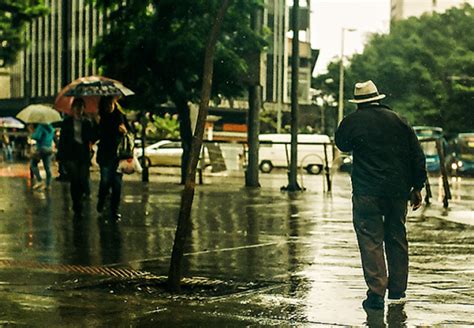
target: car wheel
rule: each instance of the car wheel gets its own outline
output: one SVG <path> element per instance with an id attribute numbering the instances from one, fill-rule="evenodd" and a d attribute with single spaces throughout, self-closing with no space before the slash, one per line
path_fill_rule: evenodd
<path id="1" fill-rule="evenodd" d="M 317 175 L 321 173 L 322 169 L 322 165 L 318 165 L 313 164 L 306 166 L 306 171 L 310 174 Z"/>
<path id="2" fill-rule="evenodd" d="M 146 167 L 150 167 L 151 166 L 151 162 L 150 158 L 146 157 L 145 158 L 145 165 Z M 141 165 L 143 163 L 142 159 L 144 158 L 140 157 L 138 159 Z"/>
<path id="3" fill-rule="evenodd" d="M 272 171 L 273 167 L 271 161 L 265 160 L 261 162 L 259 166 L 261 172 L 264 173 L 270 173 Z"/>

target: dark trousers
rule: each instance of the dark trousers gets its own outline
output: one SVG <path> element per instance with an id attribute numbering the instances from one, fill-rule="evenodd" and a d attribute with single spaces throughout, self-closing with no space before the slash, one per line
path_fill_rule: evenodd
<path id="1" fill-rule="evenodd" d="M 70 192 L 73 204 L 73 208 L 74 212 L 79 213 L 82 211 L 83 197 L 87 193 L 89 186 L 89 162 L 85 161 L 64 161 L 65 168 L 69 178 L 70 184 Z"/>
<path id="2" fill-rule="evenodd" d="M 112 165 L 100 165 L 100 179 L 98 199 L 98 209 L 102 210 L 107 196 L 111 190 L 110 206 L 112 214 L 118 213 L 120 203 L 122 183 L 122 174 L 117 172 L 117 163 Z"/>
<path id="3" fill-rule="evenodd" d="M 400 198 L 393 198 L 353 195 L 353 222 L 358 241 L 365 280 L 369 289 L 368 294 L 373 293 L 384 297 L 386 290 L 397 293 L 405 292 L 407 287 L 408 271 L 408 245 L 405 226 L 407 210 L 407 200 Z M 385 261 L 385 254 L 387 263 Z"/>

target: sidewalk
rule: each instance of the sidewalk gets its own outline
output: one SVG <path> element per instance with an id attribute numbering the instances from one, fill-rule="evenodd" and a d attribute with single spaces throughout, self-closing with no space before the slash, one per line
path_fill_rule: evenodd
<path id="1" fill-rule="evenodd" d="M 35 327 L 104 327 L 223 327 L 268 326 L 289 327 L 367 326 L 379 327 L 386 323 L 392 327 L 413 326 L 474 325 L 474 228 L 470 215 L 474 209 L 472 180 L 460 185 L 459 192 L 447 212 L 435 198 L 430 209 L 409 213 L 410 271 L 407 303 L 387 303 L 385 311 L 366 312 L 360 307 L 366 291 L 351 216 L 350 185 L 348 175 L 335 175 L 333 194 L 323 193 L 322 176 L 304 176 L 305 192 L 294 194 L 281 193 L 279 188 L 287 183 L 285 174 L 261 175 L 262 188 L 256 190 L 244 188 L 242 177 L 235 173 L 229 177 L 205 175 L 203 185 L 197 186 L 193 208 L 193 230 L 186 253 L 184 271 L 185 277 L 202 277 L 200 284 L 209 286 L 210 294 L 172 296 L 157 291 L 152 282 L 166 276 L 174 235 L 182 188 L 176 175 L 151 173 L 149 184 L 141 184 L 139 176 L 125 177 L 122 208 L 123 220 L 117 224 L 99 220 L 95 212 L 95 199 L 91 200 L 83 222 L 73 222 L 67 184 L 55 182 L 51 192 L 33 192 L 21 167 L 7 169 L 0 165 L 0 231 L 2 238 L 0 261 L 0 323 Z M 126 278 L 127 273 L 150 273 L 148 282 Z M 216 289 L 224 285 L 237 287 L 221 293 Z M 93 191 L 97 188 L 97 173 L 92 173 Z"/>

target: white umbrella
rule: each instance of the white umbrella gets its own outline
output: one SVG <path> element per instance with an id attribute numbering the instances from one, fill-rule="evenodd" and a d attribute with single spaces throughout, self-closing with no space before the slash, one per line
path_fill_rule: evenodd
<path id="1" fill-rule="evenodd" d="M 14 128 L 21 129 L 25 127 L 25 125 L 20 121 L 12 117 L 0 117 L 0 127 L 5 128 Z"/>
<path id="2" fill-rule="evenodd" d="M 55 122 L 61 121 L 62 118 L 58 111 L 57 111 L 50 106 L 43 104 L 34 104 L 26 107 L 15 116 L 22 121 L 26 123 L 36 123 L 49 124 Z"/>

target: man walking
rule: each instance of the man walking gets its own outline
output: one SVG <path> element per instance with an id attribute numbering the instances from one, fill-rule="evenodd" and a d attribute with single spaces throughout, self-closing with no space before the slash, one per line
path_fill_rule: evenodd
<path id="1" fill-rule="evenodd" d="M 342 152 L 353 152 L 352 188 L 353 192 L 353 222 L 359 245 L 365 281 L 368 287 L 367 298 L 363 303 L 364 308 L 383 309 L 385 293 L 388 288 L 388 299 L 399 299 L 405 297 L 408 275 L 408 246 L 405 223 L 407 212 L 407 202 L 410 197 L 413 210 L 419 209 L 422 201 L 421 192 L 426 180 L 425 157 L 418 140 L 412 128 L 387 106 L 381 105 L 378 101 L 386 97 L 379 93 L 374 83 L 370 81 L 355 84 L 354 99 L 349 101 L 357 104 L 357 110 L 342 121 L 336 132 L 335 139 L 337 146 Z M 386 255 L 388 271 L 385 262 Z"/>
<path id="2" fill-rule="evenodd" d="M 98 139 L 98 130 L 96 122 L 85 117 L 84 114 L 85 104 L 83 98 L 75 98 L 72 103 L 72 116 L 66 117 L 62 123 L 61 133 L 59 141 L 58 152 L 57 157 L 65 167 L 70 183 L 70 193 L 73 204 L 74 217 L 79 219 L 82 215 L 83 205 L 83 199 L 90 190 L 89 184 L 90 174 L 90 156 L 91 158 L 90 146 Z"/>

